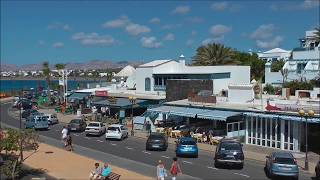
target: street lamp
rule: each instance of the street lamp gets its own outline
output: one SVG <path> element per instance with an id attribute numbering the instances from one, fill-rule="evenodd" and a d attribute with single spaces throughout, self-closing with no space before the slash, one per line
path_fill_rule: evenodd
<path id="1" fill-rule="evenodd" d="M 131 96 L 130 95 L 129 100 L 131 104 L 131 119 L 132 123 L 131 136 L 134 136 L 134 129 L 133 125 L 134 127 L 133 116 L 133 106 L 136 102 L 136 97 Z"/>
<path id="2" fill-rule="evenodd" d="M 309 110 L 307 114 L 302 108 L 301 110 L 298 111 L 300 112 L 298 112 L 300 116 L 305 118 L 306 122 L 305 131 L 305 142 L 306 140 L 305 145 L 305 170 L 309 170 L 308 161 L 308 120 L 307 122 L 308 117 L 312 117 L 314 116 L 314 112 L 313 110 Z"/>

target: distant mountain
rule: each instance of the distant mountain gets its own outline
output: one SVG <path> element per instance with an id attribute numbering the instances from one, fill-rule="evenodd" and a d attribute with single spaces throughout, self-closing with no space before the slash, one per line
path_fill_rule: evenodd
<path id="1" fill-rule="evenodd" d="M 66 69 L 88 70 L 97 69 L 113 69 L 122 68 L 128 65 L 130 65 L 136 67 L 144 63 L 143 61 L 117 61 L 117 62 L 106 60 L 92 60 L 87 62 L 81 63 L 66 63 Z M 23 70 L 27 71 L 38 70 L 42 70 L 42 63 L 38 63 L 40 64 L 27 64 L 19 66 L 12 64 L 1 64 L 1 71 L 14 71 Z M 50 69 L 55 69 L 54 64 L 50 64 Z"/>

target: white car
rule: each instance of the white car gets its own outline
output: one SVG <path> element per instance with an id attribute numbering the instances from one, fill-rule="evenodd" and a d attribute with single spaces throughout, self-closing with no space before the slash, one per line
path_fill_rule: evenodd
<path id="1" fill-rule="evenodd" d="M 45 114 L 44 117 L 45 115 L 48 120 L 48 124 L 50 125 L 57 124 L 59 123 L 59 121 L 56 114 Z"/>
<path id="2" fill-rule="evenodd" d="M 128 129 L 122 125 L 118 124 L 113 124 L 108 127 L 105 136 L 106 134 L 106 139 L 116 139 L 121 140 L 127 137 L 128 137 Z"/>
<path id="3" fill-rule="evenodd" d="M 101 122 L 91 122 L 86 126 L 85 133 L 87 135 L 101 135 L 105 133 L 106 133 L 106 129 L 105 125 Z"/>

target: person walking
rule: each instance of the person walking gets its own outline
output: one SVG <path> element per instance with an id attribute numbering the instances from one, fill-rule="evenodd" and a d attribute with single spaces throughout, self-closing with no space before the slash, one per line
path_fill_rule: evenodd
<path id="1" fill-rule="evenodd" d="M 178 163 L 177 162 L 177 157 L 174 157 L 173 160 L 173 162 L 170 169 L 171 177 L 172 175 L 172 180 L 176 180 L 176 178 L 178 175 L 179 174 L 183 173 L 182 172 L 180 167 Z"/>
<path id="2" fill-rule="evenodd" d="M 157 170 L 157 180 L 164 180 L 167 175 L 166 170 L 162 161 L 160 160 L 158 161 Z"/>
<path id="3" fill-rule="evenodd" d="M 68 134 L 69 134 L 67 126 L 64 126 L 64 127 L 61 133 L 62 133 L 62 139 L 64 143 L 65 148 L 67 144 L 66 142 Z"/>
<path id="4" fill-rule="evenodd" d="M 71 151 L 73 151 L 72 140 L 71 135 L 69 135 L 67 136 L 66 145 L 66 150 Z"/>

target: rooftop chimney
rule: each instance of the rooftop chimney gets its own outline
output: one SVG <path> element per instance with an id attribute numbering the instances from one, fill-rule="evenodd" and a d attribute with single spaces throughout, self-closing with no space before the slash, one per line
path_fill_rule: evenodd
<path id="1" fill-rule="evenodd" d="M 185 66 L 185 58 L 183 54 L 181 55 L 180 55 L 179 59 L 179 63 L 184 66 Z"/>

